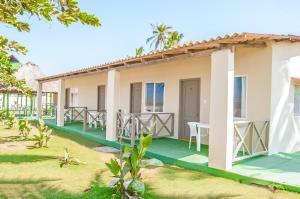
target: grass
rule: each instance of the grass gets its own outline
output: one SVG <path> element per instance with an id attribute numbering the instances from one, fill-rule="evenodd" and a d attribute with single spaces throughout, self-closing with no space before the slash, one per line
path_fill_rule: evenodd
<path id="1" fill-rule="evenodd" d="M 0 126 L 0 198 L 60 198 L 64 199 L 69 198 L 112 198 L 113 191 L 106 186 L 111 178 L 110 174 L 106 168 L 105 163 L 115 155 L 92 150 L 93 147 L 99 146 L 100 144 L 77 137 L 57 132 L 50 141 L 48 148 L 32 148 L 33 142 L 29 140 L 25 140 L 19 139 L 17 129 L 8 130 Z M 167 165 L 165 167 L 159 168 L 155 168 L 143 169 L 143 178 L 146 183 L 147 191 L 144 198 L 189 198 L 212 199 L 239 198 L 300 198 L 298 194 L 282 191 L 278 191 L 274 192 L 266 188 L 252 185 L 247 185 L 221 178 L 211 176 L 200 172 L 191 171 Z M 67 147 L 72 155 L 87 163 L 86 165 L 72 166 L 60 169 L 58 159 L 62 155 L 65 147 Z"/>

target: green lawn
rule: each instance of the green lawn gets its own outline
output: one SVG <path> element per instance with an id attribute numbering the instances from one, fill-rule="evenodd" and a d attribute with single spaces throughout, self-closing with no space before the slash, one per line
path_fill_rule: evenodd
<path id="1" fill-rule="evenodd" d="M 108 161 L 114 155 L 106 153 L 97 152 L 91 149 L 100 145 L 77 137 L 71 137 L 58 132 L 54 135 L 47 148 L 38 149 L 30 147 L 34 144 L 30 141 L 20 141 L 17 136 L 18 134 L 17 129 L 7 130 L 0 126 L 0 198 L 107 198 L 111 198 L 112 191 L 106 186 L 110 179 L 110 175 L 104 163 Z M 147 192 L 144 198 L 190 198 L 213 199 L 236 198 L 271 198 L 275 199 L 288 198 L 300 198 L 300 195 L 283 191 L 272 192 L 267 188 L 244 184 L 194 171 L 189 171 L 175 167 L 170 166 L 166 166 L 162 168 L 152 168 L 143 170 L 143 177 L 147 186 Z M 65 147 L 68 148 L 72 156 L 77 157 L 82 161 L 88 162 L 86 165 L 72 166 L 60 169 L 58 159 L 63 153 Z"/>

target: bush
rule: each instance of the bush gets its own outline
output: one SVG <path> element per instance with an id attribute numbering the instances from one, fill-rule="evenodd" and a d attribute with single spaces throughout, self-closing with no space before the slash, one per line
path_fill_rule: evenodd
<path id="1" fill-rule="evenodd" d="M 40 119 L 39 122 L 38 126 L 37 124 L 38 135 L 34 135 L 33 140 L 34 141 L 36 141 L 35 146 L 40 148 L 43 147 L 47 147 L 48 143 L 48 142 L 51 138 L 52 134 L 52 130 L 47 127 L 42 119 Z"/>
<path id="2" fill-rule="evenodd" d="M 15 122 L 15 115 L 13 113 L 9 113 L 5 118 L 5 124 L 8 129 L 10 129 L 14 126 Z"/>
<path id="3" fill-rule="evenodd" d="M 140 172 L 141 166 L 141 162 L 147 150 L 150 146 L 152 142 L 152 135 L 148 134 L 145 138 L 142 134 L 140 140 L 140 146 L 135 145 L 131 148 L 128 146 L 122 147 L 119 161 L 116 159 L 111 159 L 109 163 L 105 163 L 113 175 L 113 178 L 110 184 L 110 186 L 115 188 L 117 193 L 121 194 L 121 198 L 138 198 L 142 197 L 145 191 L 145 187 L 144 183 L 141 178 L 141 174 Z"/>
<path id="4" fill-rule="evenodd" d="M 18 121 L 18 129 L 20 133 L 21 136 L 25 138 L 27 138 L 32 128 L 30 126 L 27 119 L 22 119 Z"/>

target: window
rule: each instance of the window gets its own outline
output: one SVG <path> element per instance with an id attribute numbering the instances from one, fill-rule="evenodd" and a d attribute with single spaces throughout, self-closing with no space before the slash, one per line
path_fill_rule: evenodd
<path id="1" fill-rule="evenodd" d="M 244 76 L 236 76 L 234 80 L 234 117 L 241 118 L 245 118 L 246 116 L 246 77 Z"/>
<path id="2" fill-rule="evenodd" d="M 146 95 L 145 99 L 146 111 L 149 112 L 163 112 L 164 100 L 164 83 L 146 83 Z"/>
<path id="3" fill-rule="evenodd" d="M 300 117 L 300 85 L 295 85 L 294 98 L 294 111 L 295 115 L 299 115 Z"/>

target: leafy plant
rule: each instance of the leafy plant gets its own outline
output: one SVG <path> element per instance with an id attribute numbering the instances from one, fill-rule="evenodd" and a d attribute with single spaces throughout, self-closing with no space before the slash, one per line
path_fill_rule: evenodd
<path id="1" fill-rule="evenodd" d="M 147 150 L 150 146 L 152 142 L 152 134 L 148 134 L 146 137 L 142 134 L 140 138 L 140 142 L 139 147 L 135 145 L 131 148 L 128 146 L 123 146 L 122 144 L 121 151 L 119 161 L 116 159 L 111 159 L 109 163 L 105 163 L 113 175 L 113 178 L 109 186 L 115 187 L 117 192 L 120 193 L 122 198 L 138 198 L 142 197 L 145 191 L 145 187 L 144 183 L 141 178 L 141 174 L 140 172 L 141 166 L 141 162 Z"/>
<path id="2" fill-rule="evenodd" d="M 28 22 L 27 18 L 31 19 L 35 18 L 49 22 L 55 19 L 63 25 L 67 26 L 77 22 L 88 25 L 97 27 L 101 25 L 100 20 L 95 15 L 82 11 L 79 6 L 77 1 L 73 0 L 47 0 L 39 1 L 17 0 L 11 0 L 7 1 L 0 1 L 0 21 L 5 27 L 14 28 L 20 32 L 30 32 L 30 22 Z M 25 81 L 19 80 L 13 75 L 13 68 L 10 62 L 9 55 L 16 52 L 16 53 L 27 54 L 27 49 L 16 41 L 10 40 L 3 35 L 0 35 L 0 83 L 3 88 L 13 87 L 19 89 L 24 93 L 31 94 L 32 90 L 26 86 Z"/>
<path id="3" fill-rule="evenodd" d="M 71 157 L 69 152 L 67 148 L 66 147 L 64 151 L 64 155 L 61 159 L 60 157 L 60 166 L 61 168 L 65 166 L 74 165 L 86 164 L 86 163 L 81 161 L 77 158 Z"/>
<path id="4" fill-rule="evenodd" d="M 10 129 L 14 126 L 15 122 L 15 115 L 13 113 L 9 113 L 5 118 L 5 125 L 6 125 L 8 129 Z"/>
<path id="5" fill-rule="evenodd" d="M 142 45 L 141 47 L 135 49 L 136 53 L 136 56 L 140 56 L 144 53 L 144 49 Z"/>
<path id="6" fill-rule="evenodd" d="M 18 129 L 20 133 L 21 136 L 25 138 L 27 138 L 32 128 L 30 126 L 27 119 L 22 119 L 18 121 Z"/>
<path id="7" fill-rule="evenodd" d="M 6 110 L 0 110 L 0 121 L 3 125 L 4 123 L 5 117 L 6 119 L 7 111 Z"/>
<path id="8" fill-rule="evenodd" d="M 39 123 L 37 126 L 38 134 L 33 136 L 33 140 L 36 141 L 35 146 L 39 147 L 39 148 L 43 147 L 47 147 L 48 142 L 51 138 L 52 132 L 52 130 L 48 128 L 45 124 L 45 122 L 41 119 L 40 118 Z"/>

